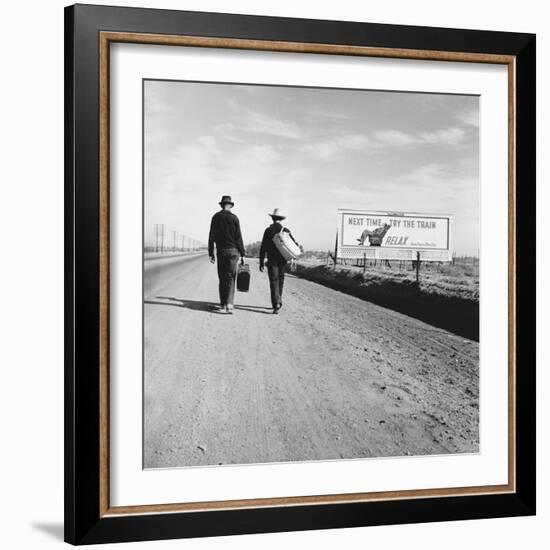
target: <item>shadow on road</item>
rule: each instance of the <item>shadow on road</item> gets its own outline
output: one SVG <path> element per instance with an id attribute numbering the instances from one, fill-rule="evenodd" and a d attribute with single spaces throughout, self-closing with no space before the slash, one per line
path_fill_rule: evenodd
<path id="1" fill-rule="evenodd" d="M 185 308 L 197 311 L 202 311 L 212 313 L 224 314 L 225 313 L 218 309 L 219 304 L 212 302 L 189 300 L 182 299 L 173 297 L 157 296 L 156 300 L 167 300 L 163 301 L 145 300 L 143 303 L 153 305 L 162 305 Z M 237 310 L 242 310 L 257 313 L 270 314 L 272 308 L 268 307 L 249 305 L 243 305 L 237 304 L 233 307 Z"/>
<path id="2" fill-rule="evenodd" d="M 267 314 L 272 314 L 272 308 L 270 307 L 257 306 L 245 305 L 236 305 L 234 306 L 236 310 L 240 310 L 251 311 L 251 312 Z"/>
<path id="3" fill-rule="evenodd" d="M 171 297 L 157 296 L 157 300 L 168 300 L 166 301 L 145 300 L 143 303 L 153 305 L 161 305 L 185 308 L 198 311 L 211 312 L 216 312 L 218 304 L 211 302 L 187 300 Z"/>

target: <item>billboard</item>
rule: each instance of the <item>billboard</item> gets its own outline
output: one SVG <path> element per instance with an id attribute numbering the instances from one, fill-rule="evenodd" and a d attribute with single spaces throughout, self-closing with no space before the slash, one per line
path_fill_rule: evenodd
<path id="1" fill-rule="evenodd" d="M 422 261 L 452 261 L 451 234 L 451 215 L 361 210 L 338 209 L 337 258 L 357 258 L 397 260 L 415 260 L 418 252 Z"/>

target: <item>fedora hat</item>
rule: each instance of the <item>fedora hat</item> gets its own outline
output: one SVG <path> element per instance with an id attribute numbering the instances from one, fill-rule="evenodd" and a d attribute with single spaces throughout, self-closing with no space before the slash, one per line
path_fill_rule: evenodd
<path id="1" fill-rule="evenodd" d="M 221 207 L 222 206 L 225 204 L 230 204 L 233 206 L 234 206 L 234 202 L 232 200 L 231 196 L 225 195 L 224 195 L 219 203 Z"/>
<path id="2" fill-rule="evenodd" d="M 286 218 L 286 216 L 281 213 L 279 208 L 274 208 L 273 213 L 267 214 L 273 218 L 281 219 L 281 220 Z"/>

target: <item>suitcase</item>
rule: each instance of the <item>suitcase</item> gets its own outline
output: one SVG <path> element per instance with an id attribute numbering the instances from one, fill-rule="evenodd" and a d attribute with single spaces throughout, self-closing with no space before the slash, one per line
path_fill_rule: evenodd
<path id="1" fill-rule="evenodd" d="M 283 229 L 274 235 L 273 242 L 277 249 L 281 255 L 285 260 L 292 260 L 297 258 L 301 254 L 301 250 L 291 237 L 288 232 Z"/>
<path id="2" fill-rule="evenodd" d="M 247 292 L 249 291 L 250 279 L 250 266 L 247 264 L 239 264 L 238 268 L 237 277 L 237 291 Z"/>

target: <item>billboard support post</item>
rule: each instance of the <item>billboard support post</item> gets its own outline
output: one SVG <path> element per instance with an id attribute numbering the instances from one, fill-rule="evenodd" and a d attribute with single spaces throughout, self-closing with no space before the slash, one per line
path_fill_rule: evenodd
<path id="1" fill-rule="evenodd" d="M 416 256 L 416 282 L 419 283 L 419 279 L 420 265 L 421 262 L 420 257 L 420 253 L 421 252 L 417 251 Z"/>
<path id="2" fill-rule="evenodd" d="M 337 229 L 335 242 L 334 259 L 334 269 L 336 268 L 338 251 L 338 231 Z"/>

